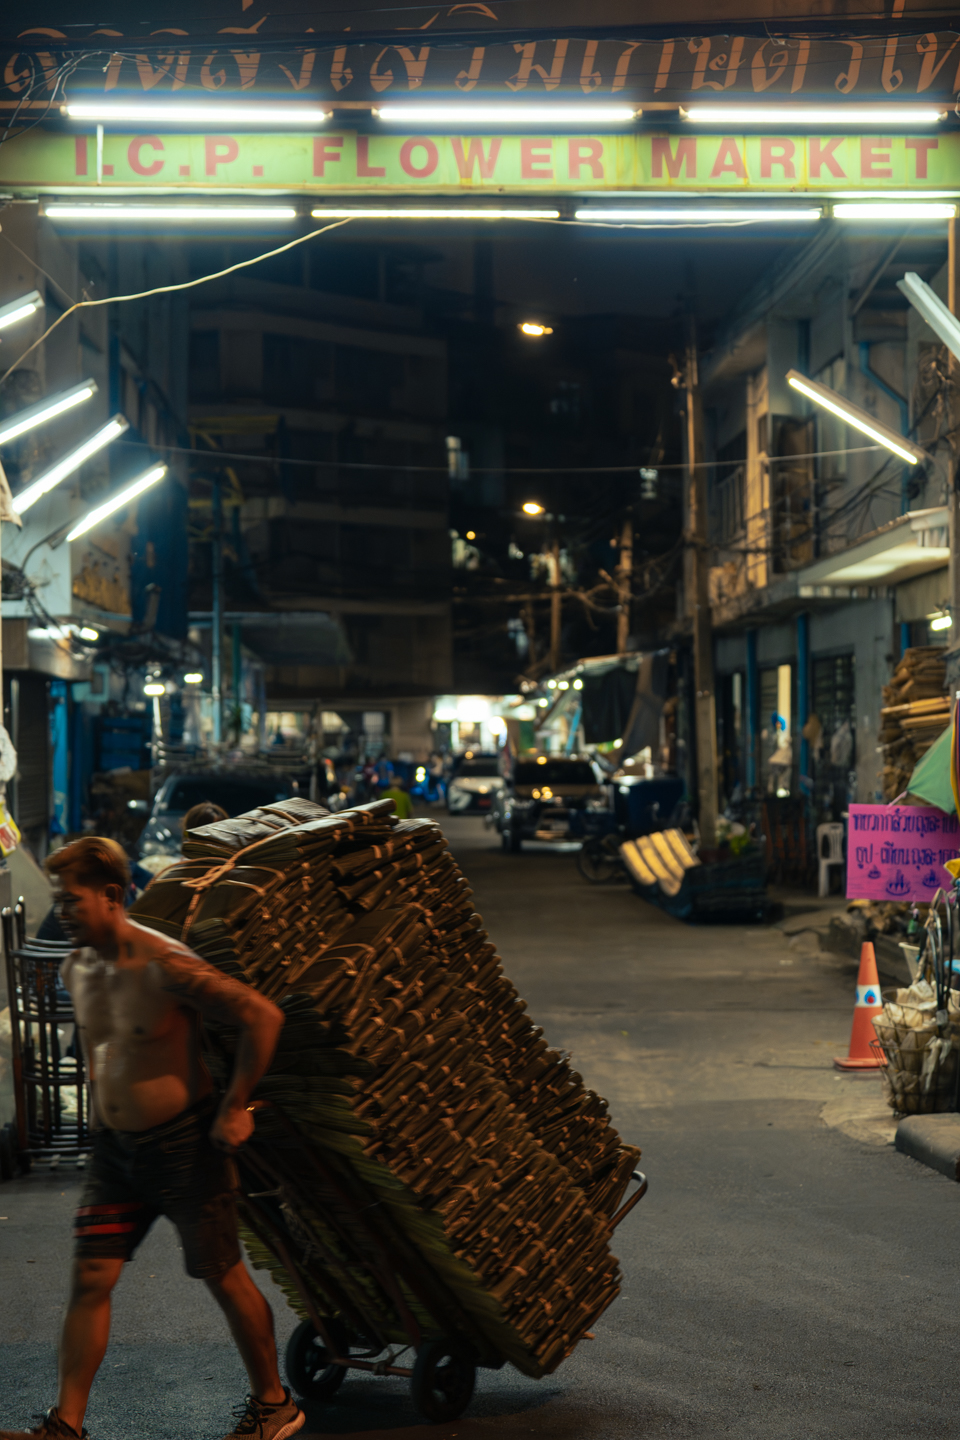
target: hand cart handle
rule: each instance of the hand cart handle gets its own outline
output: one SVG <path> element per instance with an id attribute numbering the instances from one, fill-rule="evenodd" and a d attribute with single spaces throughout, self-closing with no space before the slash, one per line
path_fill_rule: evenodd
<path id="1" fill-rule="evenodd" d="M 647 1192 L 648 1186 L 648 1180 L 644 1173 L 637 1170 L 632 1173 L 631 1179 L 639 1183 L 639 1188 L 621 1207 L 613 1216 L 609 1223 L 609 1227 L 612 1232 L 644 1196 Z"/>

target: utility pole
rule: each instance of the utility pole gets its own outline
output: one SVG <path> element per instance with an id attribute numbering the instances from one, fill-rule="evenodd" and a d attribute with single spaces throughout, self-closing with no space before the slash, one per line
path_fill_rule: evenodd
<path id="1" fill-rule="evenodd" d="M 623 654 L 627 652 L 631 628 L 630 624 L 631 616 L 630 612 L 632 592 L 631 586 L 633 563 L 633 546 L 634 538 L 632 512 L 628 514 L 623 524 L 620 545 L 620 558 L 617 577 L 619 611 L 617 623 L 617 654 Z"/>
<path id="2" fill-rule="evenodd" d="M 957 445 L 955 439 L 952 443 L 953 453 L 948 498 L 950 561 L 949 569 L 951 617 L 953 621 L 950 648 L 960 646 L 960 489 L 960 467 L 957 460 Z M 960 227 L 955 217 L 948 222 L 948 306 L 952 314 L 960 316 Z M 960 423 L 960 362 L 948 353 L 949 374 L 952 384 L 950 395 L 950 431 Z"/>
<path id="3" fill-rule="evenodd" d="M 561 617 L 560 567 L 559 548 L 559 541 L 554 539 L 550 554 L 551 588 L 551 618 L 549 664 L 550 671 L 555 672 L 559 669 L 560 657 Z"/>
<path id="4" fill-rule="evenodd" d="M 212 612 L 211 675 L 213 734 L 213 744 L 219 748 L 222 741 L 222 655 L 223 633 L 223 565 L 222 498 L 219 474 L 213 481 L 212 504 Z"/>
<path id="5" fill-rule="evenodd" d="M 711 849 L 714 845 L 717 815 L 717 777 L 716 712 L 709 590 L 709 566 L 707 512 L 707 473 L 704 464 L 702 397 L 700 393 L 695 329 L 691 320 L 690 338 L 687 348 L 684 381 L 686 392 L 687 509 L 685 582 L 687 614 L 691 615 L 693 634 L 697 777 L 700 834 L 703 845 Z"/>

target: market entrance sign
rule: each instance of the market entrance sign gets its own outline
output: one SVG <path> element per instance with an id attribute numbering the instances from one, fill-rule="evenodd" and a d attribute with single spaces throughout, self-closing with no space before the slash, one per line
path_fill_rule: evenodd
<path id="1" fill-rule="evenodd" d="M 938 189 L 960 187 L 960 132 L 929 136 L 632 134 L 628 135 L 368 135 L 340 128 L 317 134 L 105 134 L 99 171 L 94 136 L 29 132 L 0 148 L 0 186 L 21 193 L 94 188 L 268 190 L 341 193 L 346 192 L 523 193 L 623 190 L 810 193 L 849 189 Z"/>

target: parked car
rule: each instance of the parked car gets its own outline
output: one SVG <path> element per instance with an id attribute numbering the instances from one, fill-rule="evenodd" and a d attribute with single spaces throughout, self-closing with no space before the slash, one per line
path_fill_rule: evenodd
<path id="1" fill-rule="evenodd" d="M 597 771 L 589 760 L 580 758 L 539 756 L 534 759 L 515 760 L 511 775 L 492 799 L 491 822 L 499 832 L 504 850 L 511 853 L 519 852 L 524 840 L 558 842 L 577 838 L 572 821 L 577 812 L 588 809 L 605 809 L 608 801 Z"/>
<path id="2" fill-rule="evenodd" d="M 184 815 L 195 805 L 207 800 L 219 806 L 231 817 L 276 801 L 289 798 L 297 791 L 296 783 L 287 775 L 266 770 L 222 770 L 176 774 L 167 777 L 154 798 L 149 818 L 139 840 L 138 853 L 141 860 L 166 856 L 174 859 L 180 852 Z"/>
<path id="3" fill-rule="evenodd" d="M 452 814 L 474 811 L 486 812 L 490 810 L 494 795 L 503 782 L 499 772 L 497 756 L 478 752 L 467 752 L 455 761 L 447 788 L 447 811 Z"/>

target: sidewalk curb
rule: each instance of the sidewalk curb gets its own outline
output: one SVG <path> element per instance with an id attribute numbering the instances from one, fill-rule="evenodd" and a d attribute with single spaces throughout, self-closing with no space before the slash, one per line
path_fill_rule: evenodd
<path id="1" fill-rule="evenodd" d="M 951 1113 L 907 1117 L 900 1122 L 896 1130 L 895 1147 L 898 1151 L 943 1174 L 953 1181 L 960 1181 L 960 1114 Z"/>

